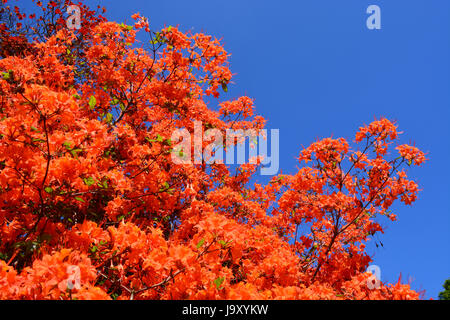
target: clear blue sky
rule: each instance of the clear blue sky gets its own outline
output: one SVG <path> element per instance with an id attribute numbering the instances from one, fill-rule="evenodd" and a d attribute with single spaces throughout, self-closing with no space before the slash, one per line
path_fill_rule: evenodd
<path id="1" fill-rule="evenodd" d="M 85 3 L 106 5 L 108 19 L 120 22 L 132 22 L 130 15 L 138 11 L 148 17 L 153 28 L 159 28 L 164 25 L 179 25 L 182 30 L 202 31 L 223 39 L 226 49 L 231 55 L 231 71 L 237 74 L 225 98 L 247 95 L 255 99 L 258 112 L 269 120 L 267 128 L 280 128 L 280 165 L 284 173 L 295 173 L 296 159 L 301 148 L 322 137 L 341 136 L 351 139 L 359 126 L 381 116 L 398 121 L 404 143 L 415 142 L 416 146 L 429 153 L 430 161 L 420 168 L 410 171 L 423 190 L 413 207 L 399 205 L 394 208 L 400 219 L 395 223 L 386 223 L 386 232 L 378 238 L 384 243 L 384 248 L 369 247 L 369 252 L 375 255 L 375 264 L 380 265 L 382 281 L 395 282 L 401 272 L 404 281 L 411 280 L 413 289 L 426 289 L 426 298 L 436 298 L 445 279 L 450 278 L 450 204 L 450 4 L 449 0 L 398 0 L 394 1 L 336 0 L 253 1 L 245 0 L 209 1 L 183 0 L 161 1 L 106 1 L 90 0 Z M 366 8 L 372 4 L 380 5 L 382 30 L 370 30 L 366 29 Z"/>

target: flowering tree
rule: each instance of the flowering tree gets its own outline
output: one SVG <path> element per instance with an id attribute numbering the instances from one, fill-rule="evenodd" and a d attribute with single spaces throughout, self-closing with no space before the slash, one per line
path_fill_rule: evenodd
<path id="1" fill-rule="evenodd" d="M 193 121 L 201 121 L 203 128 L 262 130 L 266 121 L 254 113 L 252 99 L 245 97 L 219 103 L 217 110 L 209 108 L 205 101 L 209 96 L 219 98 L 221 90 L 226 90 L 232 76 L 227 64 L 228 55 L 218 40 L 203 34 L 184 33 L 173 26 L 154 32 L 146 20 L 138 14 L 134 15 L 134 26 L 107 21 L 100 13 L 81 5 L 81 29 L 69 30 L 66 26 L 65 15 L 70 2 L 66 1 L 35 2 L 42 12 L 40 17 L 26 15 L 5 3 L 2 10 L 0 81 L 0 299 L 381 299 L 416 299 L 420 295 L 405 284 L 381 284 L 375 290 L 368 285 L 371 275 L 365 272 L 371 260 L 365 251 L 365 243 L 375 234 L 383 231 L 378 222 L 382 215 L 394 221 L 396 216 L 388 210 L 397 199 L 408 205 L 416 200 L 418 186 L 407 177 L 405 168 L 425 162 L 425 155 L 414 146 L 396 144 L 398 132 L 395 124 L 383 118 L 357 130 L 352 148 L 346 139 L 327 138 L 314 143 L 300 153 L 297 174 L 274 176 L 267 186 L 248 183 L 259 165 L 243 164 L 234 173 L 225 163 L 175 164 L 170 157 L 173 150 L 172 131 L 183 128 L 193 132 Z"/>

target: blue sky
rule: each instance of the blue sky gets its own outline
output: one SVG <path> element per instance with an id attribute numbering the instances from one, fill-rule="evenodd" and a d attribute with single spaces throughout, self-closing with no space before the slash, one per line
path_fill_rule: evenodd
<path id="1" fill-rule="evenodd" d="M 393 208 L 400 218 L 396 223 L 385 222 L 386 233 L 377 238 L 384 243 L 384 248 L 369 247 L 369 253 L 374 254 L 375 264 L 380 265 L 382 281 L 395 282 L 401 272 L 404 281 L 411 280 L 413 289 L 426 290 L 426 298 L 436 298 L 445 279 L 450 278 L 450 238 L 448 234 L 450 225 L 450 162 L 450 0 L 407 0 L 386 1 L 344 0 L 252 1 L 248 0 L 206 1 L 186 0 L 158 1 L 104 1 L 92 0 L 85 3 L 106 5 L 108 19 L 120 22 L 131 22 L 131 14 L 138 12 L 149 18 L 152 27 L 157 29 L 165 25 L 178 25 L 184 31 L 204 32 L 223 39 L 226 49 L 231 55 L 231 71 L 237 74 L 223 99 L 231 99 L 244 94 L 254 98 L 258 113 L 268 119 L 267 128 L 280 128 L 280 165 L 284 173 L 294 173 L 300 149 L 319 138 L 332 136 L 352 139 L 359 126 L 381 116 L 397 121 L 402 134 L 402 142 L 415 144 L 428 154 L 429 161 L 422 167 L 409 171 L 423 190 L 414 206 L 397 205 Z M 373 3 L 381 8 L 381 30 L 368 30 L 366 26 L 366 8 Z"/>

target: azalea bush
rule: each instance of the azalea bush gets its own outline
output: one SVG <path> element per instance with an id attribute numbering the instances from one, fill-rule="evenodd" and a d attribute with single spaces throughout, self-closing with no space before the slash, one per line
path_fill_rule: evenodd
<path id="1" fill-rule="evenodd" d="M 68 1 L 35 2 L 40 14 L 26 15 L 13 4 L 3 1 L 0 56 L 0 299 L 418 299 L 420 294 L 400 282 L 393 284 L 382 283 L 376 288 L 367 285 L 373 278 L 366 270 L 372 260 L 364 246 L 375 234 L 383 232 L 380 221 L 397 219 L 390 209 L 396 200 L 410 206 L 416 199 L 419 186 L 407 176 L 408 166 L 420 166 L 426 159 L 424 153 L 413 146 L 399 144 L 397 125 L 384 117 L 355 129 L 355 136 L 349 138 L 324 138 L 299 152 L 298 173 L 275 175 L 266 186 L 251 182 L 260 164 L 243 164 L 235 168 L 219 163 L 174 164 L 171 157 L 175 141 L 170 140 L 174 130 L 185 128 L 192 133 L 194 121 L 201 121 L 203 128 L 261 130 L 266 126 L 264 118 L 256 114 L 252 99 L 247 96 L 224 102 L 220 97 L 233 79 L 228 64 L 229 55 L 218 40 L 206 34 L 185 32 L 171 26 L 153 31 L 147 19 L 135 13 L 132 26 L 108 21 L 100 8 L 93 10 L 81 4 L 81 29 L 69 30 L 66 25 Z"/>

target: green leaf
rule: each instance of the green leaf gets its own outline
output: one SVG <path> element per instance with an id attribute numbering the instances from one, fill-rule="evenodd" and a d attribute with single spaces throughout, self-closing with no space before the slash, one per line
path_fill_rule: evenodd
<path id="1" fill-rule="evenodd" d="M 220 288 L 225 279 L 222 277 L 220 277 L 218 278 L 213 281 L 216 286 L 216 288 L 220 290 Z"/>
<path id="2" fill-rule="evenodd" d="M 32 126 L 31 125 L 31 130 L 36 132 L 40 132 L 39 131 L 36 127 Z"/>
<path id="3" fill-rule="evenodd" d="M 91 96 L 89 100 L 89 105 L 91 110 L 95 108 L 94 107 L 96 106 L 97 101 L 95 97 L 96 96 Z"/>
<path id="4" fill-rule="evenodd" d="M 87 177 L 89 178 L 84 178 L 83 180 L 86 185 L 89 186 L 93 185 L 95 182 L 93 178 L 91 177 Z"/>
<path id="5" fill-rule="evenodd" d="M 164 182 L 163 187 L 161 187 L 159 191 L 162 192 L 167 191 L 170 187 L 170 185 L 166 182 Z"/>
<path id="6" fill-rule="evenodd" d="M 79 197 L 75 197 L 76 200 L 81 202 L 85 203 L 85 200 Z"/>
<path id="7" fill-rule="evenodd" d="M 196 246 L 198 250 L 203 244 L 204 244 L 205 240 L 203 237 L 198 243 Z"/>
<path id="8" fill-rule="evenodd" d="M 84 150 L 80 149 L 74 149 L 70 150 L 70 152 L 71 153 L 73 157 L 77 158 L 78 155 L 77 154 L 78 152 L 82 152 Z"/>
<path id="9" fill-rule="evenodd" d="M 2 72 L 2 75 L 3 79 L 8 80 L 12 80 L 13 76 L 13 70 L 9 69 L 8 72 Z"/>
<path id="10" fill-rule="evenodd" d="M 42 143 L 46 141 L 45 140 L 38 138 L 32 138 L 32 142 L 38 142 Z"/>
<path id="11" fill-rule="evenodd" d="M 219 240 L 218 242 L 223 248 L 227 248 L 231 242 L 231 241 L 228 242 L 223 240 Z"/>
<path id="12" fill-rule="evenodd" d="M 134 28 L 131 26 L 127 25 L 123 23 L 121 23 L 120 26 L 121 27 L 124 29 L 128 30 L 132 30 Z"/>
<path id="13" fill-rule="evenodd" d="M 164 140 L 158 133 L 156 140 L 156 141 L 161 142 L 165 141 Z"/>
<path id="14" fill-rule="evenodd" d="M 44 190 L 48 193 L 52 193 L 53 191 L 54 190 L 50 187 L 45 187 L 45 189 Z"/>
<path id="15" fill-rule="evenodd" d="M 106 122 L 109 123 L 112 121 L 113 117 L 114 116 L 110 113 L 109 112 L 106 116 Z"/>
<path id="16" fill-rule="evenodd" d="M 227 92 L 228 91 L 227 84 L 228 83 L 222 82 L 222 88 L 224 92 Z"/>

